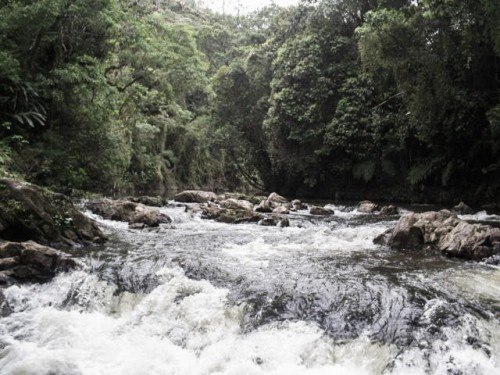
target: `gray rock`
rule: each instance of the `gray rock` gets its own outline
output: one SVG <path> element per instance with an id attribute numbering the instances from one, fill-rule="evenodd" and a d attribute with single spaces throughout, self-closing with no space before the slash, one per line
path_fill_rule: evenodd
<path id="1" fill-rule="evenodd" d="M 358 203 L 357 208 L 358 211 L 364 213 L 374 213 L 374 212 L 379 210 L 380 206 L 370 201 L 362 201 Z"/>
<path id="2" fill-rule="evenodd" d="M 309 209 L 309 213 L 312 215 L 322 216 L 333 215 L 334 213 L 334 211 L 333 210 L 322 207 L 316 206 L 311 206 Z"/>
<path id="3" fill-rule="evenodd" d="M 3 178 L 0 182 L 0 238 L 13 241 L 25 241 L 32 240 L 43 244 L 55 246 L 60 245 L 66 245 L 88 244 L 94 242 L 102 243 L 107 240 L 95 222 L 84 215 L 75 207 L 70 199 L 64 195 L 52 192 L 32 184 Z"/>
<path id="4" fill-rule="evenodd" d="M 142 204 L 124 200 L 113 200 L 106 198 L 90 202 L 85 205 L 90 210 L 106 219 L 129 222 L 131 224 L 143 224 L 149 227 L 156 227 L 162 224 L 170 223 L 172 221 L 170 217 L 162 213 L 157 209 L 146 206 Z M 136 230 L 139 226 L 135 226 Z"/>
<path id="5" fill-rule="evenodd" d="M 473 214 L 474 212 L 474 210 L 466 204 L 464 202 L 460 202 L 459 204 L 453 207 L 453 211 L 460 215 L 466 215 Z"/>
<path id="6" fill-rule="evenodd" d="M 251 211 L 255 208 L 251 202 L 245 200 L 241 200 L 232 198 L 230 198 L 220 202 L 221 207 L 223 208 L 230 209 L 234 209 L 247 210 Z"/>
<path id="7" fill-rule="evenodd" d="M 187 190 L 177 194 L 174 198 L 176 202 L 193 203 L 200 203 L 213 202 L 217 199 L 217 195 L 212 192 L 196 190 Z"/>
<path id="8" fill-rule="evenodd" d="M 289 227 L 290 225 L 289 219 L 287 217 L 279 216 L 269 216 L 271 217 L 266 217 L 262 219 L 258 222 L 258 225 L 265 226 L 272 226 L 285 227 Z"/>
<path id="9" fill-rule="evenodd" d="M 295 210 L 307 210 L 308 208 L 308 206 L 300 201 L 301 200 L 296 199 L 291 202 L 292 208 Z"/>
<path id="10" fill-rule="evenodd" d="M 269 213 L 273 211 L 273 207 L 270 201 L 266 199 L 267 200 L 263 200 L 253 209 L 257 212 L 265 213 Z"/>
<path id="11" fill-rule="evenodd" d="M 76 262 L 64 253 L 49 247 L 38 244 L 32 241 L 25 242 L 4 242 L 0 243 L 0 259 L 1 269 L 4 275 L 20 281 L 35 281 L 42 282 L 50 280 L 59 271 L 67 271 L 76 267 Z"/>
<path id="12" fill-rule="evenodd" d="M 398 215 L 399 213 L 399 211 L 397 207 L 393 205 L 388 205 L 390 206 L 383 206 L 380 210 L 380 214 L 383 215 L 387 216 Z"/>
<path id="13" fill-rule="evenodd" d="M 283 204 L 288 203 L 288 200 L 284 197 L 274 192 L 270 194 L 268 198 L 268 201 L 272 203 Z"/>
<path id="14" fill-rule="evenodd" d="M 471 224 L 457 218 L 455 214 L 447 210 L 442 210 L 438 212 L 411 213 L 401 217 L 394 228 L 377 237 L 373 242 L 400 249 L 417 249 L 427 246 L 433 247 L 447 255 L 472 260 L 481 260 L 500 253 L 500 229 L 485 225 Z"/>
<path id="15" fill-rule="evenodd" d="M 135 203 L 140 203 L 147 206 L 158 207 L 163 207 L 167 203 L 166 200 L 160 197 L 142 196 L 138 197 L 130 197 L 126 199 L 128 200 Z"/>
<path id="16" fill-rule="evenodd" d="M 288 205 L 281 205 L 275 208 L 274 208 L 272 212 L 276 214 L 289 214 L 290 212 L 288 207 L 286 206 Z"/>
<path id="17" fill-rule="evenodd" d="M 202 218 L 207 219 L 212 219 L 220 222 L 232 224 L 248 223 L 253 222 L 257 222 L 262 219 L 262 215 L 256 212 L 247 210 L 237 210 L 222 208 L 215 205 L 208 205 L 202 207 Z"/>
<path id="18" fill-rule="evenodd" d="M 266 217 L 268 218 L 264 218 L 258 221 L 258 225 L 265 226 L 277 226 L 278 222 L 279 221 L 274 218 Z"/>

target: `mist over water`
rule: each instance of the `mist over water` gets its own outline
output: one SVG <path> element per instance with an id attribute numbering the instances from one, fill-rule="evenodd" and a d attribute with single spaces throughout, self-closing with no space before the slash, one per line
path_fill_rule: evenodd
<path id="1" fill-rule="evenodd" d="M 433 253 L 393 251 L 373 244 L 372 239 L 395 223 L 385 218 L 363 215 L 348 207 L 330 206 L 337 211 L 331 218 L 317 218 L 301 212 L 292 214 L 290 228 L 264 227 L 253 224 L 231 225 L 203 220 L 181 208 L 161 209 L 174 219 L 172 224 L 150 231 L 130 231 L 126 224 L 99 219 L 111 240 L 106 246 L 78 252 L 78 260 L 83 266 L 79 270 L 57 276 L 52 282 L 41 285 L 12 286 L 4 291 L 15 313 L 0 320 L 0 374 L 386 374 L 495 374 L 500 372 L 500 267 L 451 259 Z"/>

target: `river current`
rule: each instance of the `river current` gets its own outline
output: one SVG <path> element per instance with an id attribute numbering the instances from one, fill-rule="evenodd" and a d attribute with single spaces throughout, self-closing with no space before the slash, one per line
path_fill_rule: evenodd
<path id="1" fill-rule="evenodd" d="M 204 220 L 180 207 L 161 208 L 174 222 L 151 231 L 130 230 L 126 223 L 97 219 L 111 240 L 104 246 L 74 251 L 82 268 L 58 276 L 49 283 L 8 287 L 4 293 L 15 313 L 0 319 L 0 375 L 153 374 L 286 374 L 500 374 L 500 266 L 450 259 L 428 251 L 409 252 L 392 250 L 372 244 L 373 238 L 395 224 L 396 218 L 364 215 L 347 206 L 329 206 L 337 212 L 329 218 L 312 217 L 305 212 L 291 214 L 289 228 L 267 227 L 250 224 L 231 225 Z M 466 219 L 500 221 L 500 217 L 481 213 Z"/>

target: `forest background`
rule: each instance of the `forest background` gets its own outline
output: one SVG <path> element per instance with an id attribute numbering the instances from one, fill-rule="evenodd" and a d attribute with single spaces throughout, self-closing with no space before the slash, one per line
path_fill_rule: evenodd
<path id="1" fill-rule="evenodd" d="M 464 200 L 475 204 L 500 201 L 500 3 L 496 0 L 302 0 L 297 6 L 285 8 L 272 5 L 250 14 L 220 14 L 203 8 L 198 1 L 66 0 L 0 0 L 0 175 L 23 179 L 78 197 L 87 191 L 116 196 L 131 194 L 164 194 L 179 188 L 201 188 L 213 190 L 276 191 L 288 196 L 347 199 L 369 199 L 443 203 Z"/>

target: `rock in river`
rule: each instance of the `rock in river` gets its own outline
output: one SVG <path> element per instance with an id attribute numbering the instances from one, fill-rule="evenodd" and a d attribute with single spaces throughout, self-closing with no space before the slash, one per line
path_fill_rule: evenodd
<path id="1" fill-rule="evenodd" d="M 362 213 L 374 213 L 374 212 L 379 210 L 379 205 L 370 201 L 365 200 L 358 203 L 357 208 L 358 211 Z"/>
<path id="2" fill-rule="evenodd" d="M 262 219 L 262 215 L 254 211 L 248 210 L 236 209 L 232 209 L 222 208 L 214 204 L 210 204 L 202 207 L 202 218 L 215 220 L 219 222 L 234 224 L 257 222 Z"/>
<path id="3" fill-rule="evenodd" d="M 95 222 L 87 217 L 78 210 L 67 196 L 49 191 L 43 188 L 24 182 L 3 178 L 0 182 L 0 238 L 12 241 L 24 241 L 33 240 L 40 243 L 53 246 L 64 245 L 87 244 L 93 242 L 103 242 L 105 237 Z"/>
<path id="4" fill-rule="evenodd" d="M 191 203 L 199 203 L 214 202 L 217 198 L 216 194 L 212 192 L 196 190 L 187 190 L 177 194 L 174 198 L 176 202 Z"/>
<path id="5" fill-rule="evenodd" d="M 142 204 L 124 200 L 113 200 L 106 198 L 89 202 L 86 205 L 88 209 L 106 219 L 128 222 L 132 228 L 137 229 L 141 226 L 136 224 L 142 224 L 149 227 L 156 227 L 163 223 L 170 223 L 171 219 L 167 215 L 163 214 L 157 209 L 145 206 Z"/>
<path id="6" fill-rule="evenodd" d="M 315 206 L 311 206 L 309 209 L 309 213 L 312 215 L 322 216 L 333 215 L 334 213 L 334 211 L 330 209 L 323 207 Z"/>
<path id="7" fill-rule="evenodd" d="M 375 239 L 375 243 L 381 244 L 400 249 L 417 249 L 427 245 L 433 247 L 447 255 L 470 260 L 480 260 L 500 253 L 500 229 L 486 225 L 474 224 L 458 219 L 455 214 L 447 210 L 442 210 L 438 212 L 433 211 L 422 213 L 410 213 L 401 217 L 394 228 L 387 231 Z"/>
<path id="8" fill-rule="evenodd" d="M 5 278 L 23 282 L 28 281 L 33 281 L 42 282 L 47 281 L 54 277 L 57 271 L 66 271 L 76 267 L 76 263 L 64 253 L 49 247 L 38 244 L 32 241 L 25 242 L 0 242 L 0 272 Z"/>
<path id="9" fill-rule="evenodd" d="M 221 202 L 220 204 L 222 208 L 233 209 L 245 210 L 252 211 L 254 207 L 252 203 L 248 201 L 238 199 L 230 198 Z"/>

